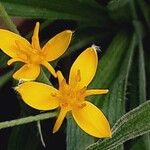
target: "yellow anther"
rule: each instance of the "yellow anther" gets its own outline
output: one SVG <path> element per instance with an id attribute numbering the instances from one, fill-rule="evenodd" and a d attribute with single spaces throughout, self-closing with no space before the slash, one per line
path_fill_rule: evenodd
<path id="1" fill-rule="evenodd" d="M 63 102 L 61 106 L 63 107 L 67 107 L 68 105 L 69 104 L 65 102 L 64 104 Z"/>
<path id="2" fill-rule="evenodd" d="M 82 109 L 83 108 L 86 106 L 86 103 L 80 103 L 82 104 L 78 104 L 78 107 Z"/>
<path id="3" fill-rule="evenodd" d="M 81 95 L 85 93 L 87 88 L 86 86 L 84 87 L 80 90 L 80 93 Z"/>

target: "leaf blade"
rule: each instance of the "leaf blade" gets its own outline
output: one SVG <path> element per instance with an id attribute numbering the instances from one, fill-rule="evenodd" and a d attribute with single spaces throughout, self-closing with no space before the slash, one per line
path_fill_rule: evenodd
<path id="1" fill-rule="evenodd" d="M 116 147 L 128 140 L 137 137 L 146 133 L 150 132 L 150 117 L 149 119 L 150 111 L 150 100 L 148 100 L 148 101 L 142 104 L 136 108 L 127 113 L 118 120 L 114 126 L 112 130 L 113 131 L 113 135 L 112 139 L 108 139 L 101 142 L 102 141 L 99 141 L 96 143 L 88 147 L 87 150 L 95 150 L 93 149 L 101 150 L 99 149 L 107 150 L 111 150 Z M 135 124 L 136 123 L 138 124 Z"/>

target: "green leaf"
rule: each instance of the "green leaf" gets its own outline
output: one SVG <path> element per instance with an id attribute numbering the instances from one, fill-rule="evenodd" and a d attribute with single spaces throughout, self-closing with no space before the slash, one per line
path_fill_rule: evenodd
<path id="1" fill-rule="evenodd" d="M 142 39 L 140 39 L 139 44 L 139 98 L 140 104 L 144 102 L 145 102 L 146 96 L 146 81 L 145 66 L 144 51 L 142 41 Z M 145 150 L 149 150 L 150 148 L 150 141 L 149 143 L 150 139 L 150 135 L 148 134 L 147 134 L 143 136 L 141 141 L 143 141 L 141 145 L 143 144 L 145 148 Z"/>
<path id="2" fill-rule="evenodd" d="M 1 0 L 2 3 L 6 9 L 9 15 L 16 16 L 18 16 L 30 18 L 40 18 L 52 20 L 61 19 L 67 19 L 80 21 L 85 22 L 85 21 L 91 24 L 93 24 L 97 22 L 99 22 L 99 25 L 108 23 L 109 18 L 105 10 L 104 9 L 96 8 L 90 5 L 74 0 L 46 0 L 42 1 L 32 0 L 33 1 L 25 0 L 27 1 L 14 0 L 13 2 L 10 0 Z"/>
<path id="3" fill-rule="evenodd" d="M 49 112 L 47 113 L 42 113 L 37 115 L 33 115 L 26 117 L 24 117 L 22 118 L 9 121 L 0 122 L 0 129 L 4 129 L 5 128 L 17 126 L 25 124 L 34 122 L 47 119 L 55 117 L 57 115 L 56 112 Z"/>
<path id="4" fill-rule="evenodd" d="M 7 62 L 9 58 L 7 55 L 5 55 L 0 49 L 0 67 L 1 69 L 6 67 L 7 66 Z"/>
<path id="5" fill-rule="evenodd" d="M 144 0 L 140 1 L 142 0 L 138 0 L 137 2 L 144 17 L 146 22 L 149 29 L 150 31 L 150 21 L 149 23 L 150 15 L 150 7 L 148 3 Z"/>
<path id="6" fill-rule="evenodd" d="M 130 0 L 110 0 L 107 7 L 111 10 L 114 10 L 119 9 L 126 5 Z"/>
<path id="7" fill-rule="evenodd" d="M 14 70 L 10 71 L 1 76 L 0 77 L 0 88 L 5 84 L 7 83 L 5 82 L 9 82 L 7 81 L 13 76 L 11 75 L 15 72 L 13 71 Z"/>
<path id="8" fill-rule="evenodd" d="M 107 6 L 109 14 L 112 19 L 113 20 L 115 21 L 117 25 L 123 26 L 127 24 L 129 28 L 129 25 L 132 21 L 132 16 L 131 12 L 132 12 L 130 9 L 130 4 L 129 6 L 131 0 L 111 0 L 108 4 Z"/>
<path id="9" fill-rule="evenodd" d="M 85 148 L 86 147 L 90 144 L 94 143 L 94 138 L 85 133 L 85 132 L 78 127 L 76 123 L 72 117 L 72 116 L 68 117 L 67 118 L 67 140 L 66 138 L 67 142 L 67 150 L 84 150 Z M 81 139 L 83 140 L 80 140 Z"/>
<path id="10" fill-rule="evenodd" d="M 9 16 L 8 16 L 7 12 L 1 3 L 0 1 L 0 16 L 4 23 L 7 28 L 13 32 L 17 33 L 18 35 L 19 33 L 16 27 Z"/>
<path id="11" fill-rule="evenodd" d="M 116 77 L 118 74 L 122 65 L 120 65 L 120 63 L 122 64 L 122 58 L 125 58 L 126 52 L 127 52 L 130 41 L 130 33 L 121 32 L 117 34 L 112 41 L 103 57 L 100 60 L 97 69 L 96 76 L 95 76 L 93 81 L 91 85 L 91 87 L 96 88 L 102 87 L 103 88 L 109 88 L 109 84 L 110 86 L 116 78 Z"/>
<path id="12" fill-rule="evenodd" d="M 74 53 L 80 49 L 82 48 L 83 50 L 83 47 L 87 47 L 92 45 L 93 43 L 97 45 L 98 42 L 99 44 L 99 41 L 103 41 L 108 38 L 112 37 L 114 34 L 114 32 L 107 29 L 105 30 L 98 27 L 97 28 L 95 27 L 96 28 L 88 27 L 80 27 L 75 31 L 74 36 L 72 40 L 71 45 L 67 51 L 64 56 L 69 56 L 69 55 Z"/>
<path id="13" fill-rule="evenodd" d="M 130 87 L 128 91 L 130 93 L 128 97 L 129 99 L 130 100 L 132 99 L 132 101 L 130 101 L 130 104 L 128 107 L 128 108 L 132 109 L 136 106 L 137 106 L 142 103 L 145 102 L 146 98 L 146 81 L 145 68 L 144 51 L 143 47 L 142 38 L 144 34 L 143 33 L 143 27 L 139 21 L 133 21 L 133 22 L 135 29 L 138 42 L 138 48 L 139 52 L 137 51 L 135 56 L 134 57 L 134 62 L 132 65 L 134 70 L 130 73 L 132 77 L 132 79 L 130 78 L 129 84 L 130 82 Z M 145 135 L 137 138 L 128 142 L 127 145 L 131 147 L 131 150 L 136 150 L 138 144 L 138 149 L 142 149 L 149 150 L 150 148 L 150 146 L 149 139 L 150 141 L 149 134 L 147 134 Z"/>
<path id="14" fill-rule="evenodd" d="M 116 147 L 120 145 L 126 141 L 130 139 L 132 139 L 139 136 L 144 134 L 150 132 L 150 110 L 150 100 L 142 104 L 136 108 L 132 110 L 123 116 L 117 121 L 112 130 L 113 131 L 113 135 L 111 139 L 107 139 L 102 141 L 99 141 L 94 144 L 89 146 L 87 149 L 88 150 L 111 150 Z"/>

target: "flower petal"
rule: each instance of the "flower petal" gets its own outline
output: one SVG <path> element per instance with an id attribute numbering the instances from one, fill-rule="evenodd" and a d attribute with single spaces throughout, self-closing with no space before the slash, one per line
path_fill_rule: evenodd
<path id="1" fill-rule="evenodd" d="M 43 55 L 44 55 L 46 60 L 49 61 L 55 60 L 56 59 L 64 53 L 68 47 L 70 43 L 72 35 L 72 31 L 70 30 L 66 30 L 58 34 L 51 39 L 46 43 L 42 49 L 43 51 Z"/>
<path id="2" fill-rule="evenodd" d="M 51 74 L 52 74 L 56 79 L 57 75 L 54 69 L 47 61 L 43 61 L 42 64 L 42 65 L 46 67 Z"/>
<path id="3" fill-rule="evenodd" d="M 36 109 L 41 110 L 49 110 L 57 108 L 59 104 L 58 101 L 57 97 L 54 95 L 58 92 L 57 89 L 53 88 L 53 87 L 42 83 L 36 82 L 25 82 L 17 87 L 16 89 L 20 94 L 24 102 L 30 106 Z"/>
<path id="4" fill-rule="evenodd" d="M 65 80 L 65 79 L 61 71 L 58 71 L 56 72 L 57 74 L 59 85 L 61 85 L 62 81 Z"/>
<path id="5" fill-rule="evenodd" d="M 73 64 L 70 71 L 69 80 L 69 84 L 74 84 L 72 85 L 76 84 L 77 76 L 80 72 L 80 82 L 78 83 L 81 87 L 81 88 L 88 85 L 90 83 L 94 76 L 96 72 L 98 60 L 96 49 L 93 45 L 92 47 L 88 48 L 80 54 Z"/>
<path id="6" fill-rule="evenodd" d="M 32 48 L 39 50 L 42 48 L 40 48 L 39 37 L 39 29 L 40 25 L 38 21 L 35 26 L 32 38 Z"/>
<path id="7" fill-rule="evenodd" d="M 21 62 L 28 63 L 22 60 L 24 59 L 16 58 L 12 58 L 8 60 L 7 64 L 10 65 L 15 62 L 20 61 Z"/>
<path id="8" fill-rule="evenodd" d="M 17 54 L 19 53 L 17 52 L 19 49 L 17 45 L 16 46 L 16 41 L 20 41 L 21 43 L 25 43 L 23 44 L 28 46 L 26 47 L 30 47 L 30 43 L 24 38 L 19 35 L 9 31 L 8 30 L 0 29 L 0 49 L 2 49 L 2 51 L 8 55 L 8 56 L 13 57 L 13 58 L 18 56 Z"/>
<path id="9" fill-rule="evenodd" d="M 53 134 L 54 133 L 58 131 L 60 127 L 63 122 L 64 119 L 68 111 L 65 109 L 61 109 L 57 119 L 54 126 L 53 130 Z"/>
<path id="10" fill-rule="evenodd" d="M 89 134 L 96 137 L 100 138 L 107 137 L 111 137 L 111 133 L 109 124 L 103 113 L 95 106 L 91 103 L 86 101 L 85 104 L 86 104 L 85 107 L 73 109 L 72 112 L 74 118 L 77 123 L 81 129 L 82 129 Z"/>
<path id="11" fill-rule="evenodd" d="M 86 90 L 85 96 L 86 94 L 86 96 L 95 95 L 107 94 L 109 91 L 108 89 L 92 89 L 90 90 Z"/>
<path id="12" fill-rule="evenodd" d="M 25 65 L 18 70 L 18 71 L 13 74 L 13 78 L 17 80 L 21 80 L 19 79 L 27 81 L 30 80 L 35 80 L 38 76 L 40 72 L 40 66 L 39 65 L 29 64 L 25 64 Z"/>

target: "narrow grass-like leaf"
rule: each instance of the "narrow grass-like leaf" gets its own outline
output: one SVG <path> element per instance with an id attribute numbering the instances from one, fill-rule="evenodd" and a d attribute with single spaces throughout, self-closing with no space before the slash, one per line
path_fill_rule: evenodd
<path id="1" fill-rule="evenodd" d="M 58 19 L 65 19 L 76 20 L 85 22 L 85 21 L 91 24 L 93 24 L 98 21 L 100 21 L 100 25 L 108 23 L 109 18 L 106 12 L 102 9 L 96 8 L 81 2 L 73 0 L 50 0 L 38 1 L 34 0 L 30 1 L 29 0 L 25 1 L 15 0 L 13 2 L 10 0 L 2 0 L 2 4 L 4 5 L 6 9 L 9 14 L 15 16 L 19 16 L 31 18 L 39 18 L 55 20 Z"/>
<path id="2" fill-rule="evenodd" d="M 112 130 L 113 132 L 113 136 L 111 139 L 107 139 L 102 141 L 99 141 L 92 145 L 87 148 L 87 150 L 111 150 L 128 140 L 137 137 L 146 133 L 150 132 L 150 110 L 150 100 L 142 104 L 136 108 L 132 110 L 123 116 L 117 121 Z"/>
<path id="3" fill-rule="evenodd" d="M 14 72 L 13 70 L 8 72 L 7 73 L 1 76 L 0 77 L 0 87 L 1 89 L 3 85 L 7 82 L 8 82 L 8 81 L 11 77 Z"/>
<path id="4" fill-rule="evenodd" d="M 135 29 L 138 42 L 138 47 L 139 51 L 136 56 L 133 66 L 135 69 L 135 66 L 137 66 L 138 67 L 136 72 L 133 72 L 132 70 L 132 74 L 134 74 L 134 78 L 133 81 L 130 81 L 131 87 L 136 85 L 136 88 L 134 89 L 138 90 L 132 93 L 131 89 L 133 89 L 134 88 L 130 88 L 129 92 L 129 98 L 130 100 L 132 99 L 132 101 L 130 101 L 130 103 L 131 104 L 127 107 L 131 109 L 136 106 L 145 102 L 146 98 L 146 82 L 145 67 L 144 52 L 142 40 L 143 35 L 143 27 L 139 21 L 133 21 L 133 24 Z M 149 139 L 150 141 L 149 134 L 147 134 L 145 135 L 137 138 L 128 142 L 127 145 L 131 147 L 131 150 L 136 150 L 138 145 L 138 149 L 142 149 L 149 150 L 150 148 L 150 146 Z M 136 75 L 137 77 L 137 78 L 135 77 Z M 138 72 L 138 77 L 137 75 Z M 136 65 L 134 64 L 138 64 Z"/>
<path id="5" fill-rule="evenodd" d="M 76 123 L 73 119 L 71 115 L 70 117 L 67 117 L 67 150 L 79 150 L 77 149 L 83 150 L 90 144 L 94 143 L 94 138 L 85 133 L 85 132 L 78 127 Z M 81 139 L 83 140 L 80 140 Z"/>
<path id="6" fill-rule="evenodd" d="M 116 24 L 121 24 L 119 25 L 123 26 L 131 22 L 132 20 L 130 8 L 129 4 L 131 3 L 129 2 L 133 0 L 113 0 L 109 1 L 109 2 L 107 6 L 109 14 L 110 15 L 112 19 L 116 21 Z"/>
<path id="7" fill-rule="evenodd" d="M 7 66 L 7 62 L 9 58 L 7 55 L 5 55 L 0 49 L 0 67 L 1 69 L 6 67 Z"/>
<path id="8" fill-rule="evenodd" d="M 2 122 L 0 122 L 0 129 L 2 129 L 15 126 L 21 125 L 37 121 L 42 120 L 48 119 L 56 116 L 56 112 L 51 112 L 47 113 L 43 113 L 38 115 L 26 117 L 14 120 Z"/>
<path id="9" fill-rule="evenodd" d="M 141 10 L 141 12 L 142 12 L 146 22 L 149 29 L 150 31 L 150 21 L 149 23 L 150 15 L 150 7 L 148 3 L 144 0 L 140 1 L 142 0 L 139 0 L 137 1 L 139 6 Z"/>
<path id="10" fill-rule="evenodd" d="M 19 33 L 16 27 L 13 22 L 12 22 L 5 9 L 1 3 L 0 4 L 0 16 L 7 28 L 13 32 L 17 33 L 18 35 Z"/>
<path id="11" fill-rule="evenodd" d="M 109 0 L 108 7 L 110 10 L 115 10 L 121 8 L 129 2 L 131 0 L 111 0 L 110 2 Z"/>
<path id="12" fill-rule="evenodd" d="M 114 33 L 113 31 L 105 30 L 104 30 L 100 28 L 94 28 L 84 27 L 80 27 L 75 31 L 74 36 L 72 40 L 71 46 L 69 48 L 67 52 L 64 56 L 68 56 L 73 53 L 84 47 L 88 47 L 92 45 L 93 44 L 97 45 L 97 43 L 101 42 L 99 41 L 104 41 L 105 39 L 113 37 Z M 102 46 L 100 45 L 99 45 L 100 47 Z"/>
<path id="13" fill-rule="evenodd" d="M 122 32 L 118 34 L 117 35 L 113 40 L 110 45 L 107 51 L 104 56 L 100 59 L 100 61 L 98 65 L 96 76 L 95 76 L 93 81 L 91 85 L 91 87 L 96 88 L 100 87 L 105 88 L 109 88 L 109 86 L 115 79 L 118 74 L 120 68 L 122 63 L 122 57 L 124 57 L 124 55 L 128 48 L 130 37 L 130 32 L 128 36 L 127 33 L 123 32 Z"/>

